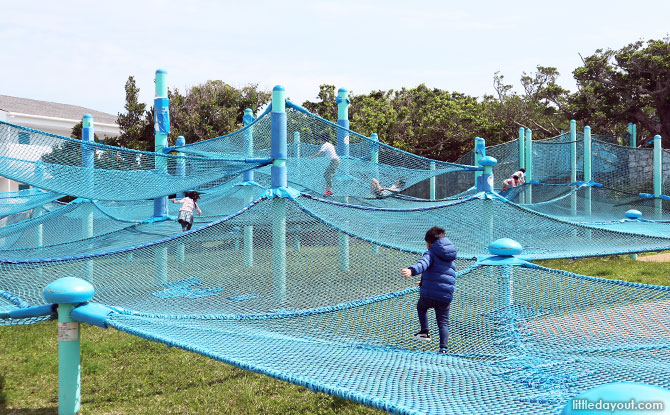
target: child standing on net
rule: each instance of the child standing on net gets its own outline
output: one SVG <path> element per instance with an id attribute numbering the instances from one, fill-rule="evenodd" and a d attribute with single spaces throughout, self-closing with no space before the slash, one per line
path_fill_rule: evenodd
<path id="1" fill-rule="evenodd" d="M 453 295 L 455 282 L 456 270 L 454 262 L 457 257 L 457 250 L 451 241 L 445 237 L 445 230 L 436 226 L 429 229 L 424 236 L 428 250 L 416 264 L 401 270 L 401 275 L 405 278 L 422 273 L 421 279 L 417 284 L 420 288 L 420 295 L 417 305 L 418 316 L 421 330 L 413 336 L 419 340 L 430 341 L 430 336 L 427 315 L 428 309 L 433 308 L 435 311 L 440 340 L 439 349 L 440 353 L 446 353 L 448 349 L 448 326 L 449 310 Z"/>
<path id="2" fill-rule="evenodd" d="M 333 144 L 329 142 L 328 137 L 321 137 L 322 145 L 317 153 L 308 158 L 314 158 L 323 154 L 330 160 L 329 164 L 324 173 L 324 177 L 326 185 L 324 196 L 332 196 L 333 177 L 340 164 L 340 159 Z"/>
<path id="3" fill-rule="evenodd" d="M 182 204 L 182 205 L 179 211 L 178 220 L 182 227 L 182 231 L 184 232 L 191 229 L 193 222 L 193 213 L 194 209 L 198 211 L 198 215 L 202 215 L 202 212 L 197 203 L 199 196 L 198 192 L 193 191 L 191 192 L 186 192 L 184 198 L 178 200 L 176 199 L 172 199 L 172 202 L 176 204 Z"/>

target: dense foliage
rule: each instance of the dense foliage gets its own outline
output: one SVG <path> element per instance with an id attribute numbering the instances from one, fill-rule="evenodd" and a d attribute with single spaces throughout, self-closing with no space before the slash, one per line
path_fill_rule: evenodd
<path id="1" fill-rule="evenodd" d="M 664 147 L 670 147 L 670 37 L 661 40 L 637 41 L 618 50 L 602 49 L 583 59 L 583 65 L 573 72 L 579 90 L 573 93 L 556 84 L 560 73 L 553 67 L 537 66 L 535 72 L 523 73 L 520 79 L 521 93 L 515 92 L 513 85 L 506 83 L 503 75 L 497 72 L 493 78 L 495 94 L 478 97 L 428 87 L 422 84 L 410 89 L 378 91 L 357 95 L 351 90 L 350 129 L 366 135 L 377 133 L 383 142 L 420 155 L 436 159 L 453 161 L 471 149 L 474 137 L 479 136 L 487 139 L 487 145 L 494 145 L 516 138 L 520 127 L 532 129 L 534 140 L 555 136 L 568 127 L 569 119 L 576 119 L 580 125 L 590 125 L 594 133 L 619 136 L 622 143 L 628 143 L 626 134 L 629 121 L 638 124 L 639 145 L 644 145 L 655 133 L 664 136 Z M 180 134 L 192 142 L 224 135 L 241 128 L 244 109 L 250 108 L 256 112 L 271 100 L 271 94 L 252 84 L 239 89 L 220 81 L 209 81 L 182 92 L 170 90 L 171 144 Z M 126 112 L 118 115 L 122 133 L 120 137 L 107 143 L 149 151 L 153 146 L 153 130 L 152 111 L 137 101 L 138 91 L 132 75 L 126 84 Z M 320 85 L 316 100 L 301 103 L 305 108 L 331 121 L 337 119 L 336 88 L 332 85 Z"/>

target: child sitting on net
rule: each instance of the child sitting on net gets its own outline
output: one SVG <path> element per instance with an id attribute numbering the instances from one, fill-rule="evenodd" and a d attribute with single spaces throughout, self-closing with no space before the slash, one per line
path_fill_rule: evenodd
<path id="1" fill-rule="evenodd" d="M 376 178 L 371 178 L 371 193 L 373 197 L 380 199 L 390 196 L 401 191 L 405 186 L 405 180 L 402 178 L 398 179 L 391 187 L 382 187 L 379 182 Z"/>
<path id="2" fill-rule="evenodd" d="M 501 192 L 505 192 L 510 189 L 518 186 L 522 184 L 519 179 L 519 177 L 515 174 L 510 178 L 503 181 L 503 185 L 501 189 Z"/>
<path id="3" fill-rule="evenodd" d="M 194 209 L 198 211 L 198 215 L 202 215 L 202 212 L 197 203 L 197 201 L 199 198 L 199 193 L 195 191 L 191 191 L 189 192 L 185 192 L 185 197 L 181 199 L 172 199 L 172 203 L 178 204 L 182 204 L 179 211 L 178 220 L 182 227 L 183 232 L 190 230 L 193 224 L 193 213 Z"/>
<path id="4" fill-rule="evenodd" d="M 428 309 L 434 308 L 439 334 L 439 353 L 446 353 L 448 349 L 448 327 L 449 309 L 453 296 L 456 272 L 455 261 L 457 257 L 457 250 L 451 241 L 445 237 L 445 230 L 436 226 L 429 229 L 424 236 L 428 250 L 416 264 L 401 270 L 401 275 L 406 278 L 414 275 L 421 274 L 421 280 L 416 283 L 420 288 L 420 295 L 417 305 L 418 316 L 421 330 L 413 336 L 421 341 L 430 341 L 430 336 L 427 315 Z"/>

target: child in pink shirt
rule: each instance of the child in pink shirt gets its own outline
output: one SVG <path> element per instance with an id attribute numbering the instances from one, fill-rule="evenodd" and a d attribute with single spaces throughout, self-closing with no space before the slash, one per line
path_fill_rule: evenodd
<path id="1" fill-rule="evenodd" d="M 202 212 L 197 203 L 199 196 L 198 192 L 193 191 L 191 192 L 186 192 L 185 197 L 179 200 L 175 199 L 172 199 L 172 202 L 178 204 L 182 204 L 182 205 L 179 211 L 178 221 L 182 227 L 182 231 L 184 232 L 191 229 L 193 222 L 193 213 L 194 209 L 198 211 L 198 215 L 202 215 Z"/>

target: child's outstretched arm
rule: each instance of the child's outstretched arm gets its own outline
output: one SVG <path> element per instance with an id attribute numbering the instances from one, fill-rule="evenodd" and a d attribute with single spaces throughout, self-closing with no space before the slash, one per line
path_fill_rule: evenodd
<path id="1" fill-rule="evenodd" d="M 194 203 L 196 209 L 199 216 L 202 216 L 202 212 L 197 203 Z"/>

